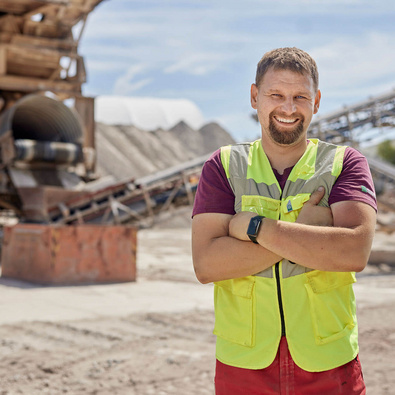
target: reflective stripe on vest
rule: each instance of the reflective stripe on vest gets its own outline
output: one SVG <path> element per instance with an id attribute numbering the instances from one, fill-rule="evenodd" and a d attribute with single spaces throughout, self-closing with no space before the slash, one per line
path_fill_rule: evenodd
<path id="1" fill-rule="evenodd" d="M 217 336 L 217 357 L 221 362 L 237 367 L 257 369 L 269 366 L 275 357 L 283 329 L 286 334 L 291 355 L 300 368 L 310 371 L 324 371 L 351 361 L 358 353 L 355 301 L 352 285 L 355 280 L 355 273 L 324 272 L 310 269 L 283 259 L 280 263 L 252 276 L 215 283 L 215 308 L 216 320 L 214 332 Z M 341 172 L 345 148 L 311 139 L 304 154 L 292 170 L 283 190 L 279 186 L 260 141 L 223 147 L 221 151 L 221 160 L 230 185 L 235 195 L 235 212 L 250 211 L 269 218 L 295 222 L 304 203 L 319 186 L 324 186 L 326 193 L 319 205 L 328 207 L 328 198 L 333 185 Z M 281 311 L 285 319 L 282 324 Z"/>

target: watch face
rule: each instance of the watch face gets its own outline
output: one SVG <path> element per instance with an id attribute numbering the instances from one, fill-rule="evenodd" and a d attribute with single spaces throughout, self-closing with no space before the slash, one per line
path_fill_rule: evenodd
<path id="1" fill-rule="evenodd" d="M 258 225 L 261 221 L 261 217 L 254 217 L 250 220 L 252 221 L 253 225 L 255 228 L 256 229 Z"/>
<path id="2" fill-rule="evenodd" d="M 263 216 L 255 216 L 250 219 L 250 222 L 247 230 L 247 234 L 251 240 L 252 241 L 255 243 L 257 243 L 256 239 L 259 229 Z"/>

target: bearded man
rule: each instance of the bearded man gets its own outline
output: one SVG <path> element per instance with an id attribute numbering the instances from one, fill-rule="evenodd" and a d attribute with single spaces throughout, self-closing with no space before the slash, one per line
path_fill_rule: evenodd
<path id="1" fill-rule="evenodd" d="M 262 134 L 260 140 L 223 147 L 214 153 L 204 165 L 195 200 L 192 225 L 192 242 L 194 269 L 198 280 L 203 283 L 214 283 L 215 320 L 214 332 L 217 336 L 215 386 L 217 395 L 258 394 L 326 394 L 365 394 L 365 387 L 358 355 L 358 338 L 355 301 L 352 285 L 356 280 L 355 273 L 363 270 L 367 264 L 375 228 L 377 206 L 372 179 L 366 158 L 353 148 L 335 145 L 307 137 L 307 131 L 313 116 L 318 111 L 321 97 L 317 67 L 310 55 L 298 48 L 280 48 L 266 53 L 258 63 L 255 82 L 251 87 L 251 105 L 257 112 Z"/>

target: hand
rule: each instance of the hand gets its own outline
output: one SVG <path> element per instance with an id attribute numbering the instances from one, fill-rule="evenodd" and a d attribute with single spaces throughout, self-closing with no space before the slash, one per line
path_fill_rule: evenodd
<path id="1" fill-rule="evenodd" d="M 322 207 L 318 205 L 325 193 L 325 189 L 323 187 L 319 187 L 316 191 L 311 194 L 310 198 L 303 206 L 296 221 L 298 223 L 309 225 L 320 226 L 333 226 L 333 218 L 331 209 L 327 207 Z"/>
<path id="2" fill-rule="evenodd" d="M 233 216 L 229 224 L 229 236 L 245 241 L 251 241 L 247 235 L 247 231 L 251 218 L 257 215 L 256 213 L 252 212 L 240 212 Z"/>

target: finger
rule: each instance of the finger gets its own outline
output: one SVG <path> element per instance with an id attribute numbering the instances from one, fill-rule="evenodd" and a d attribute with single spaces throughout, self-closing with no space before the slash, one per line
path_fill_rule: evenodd
<path id="1" fill-rule="evenodd" d="M 318 205 L 323 197 L 325 193 L 325 188 L 321 186 L 318 189 L 312 193 L 308 202 L 309 203 L 314 205 Z"/>

